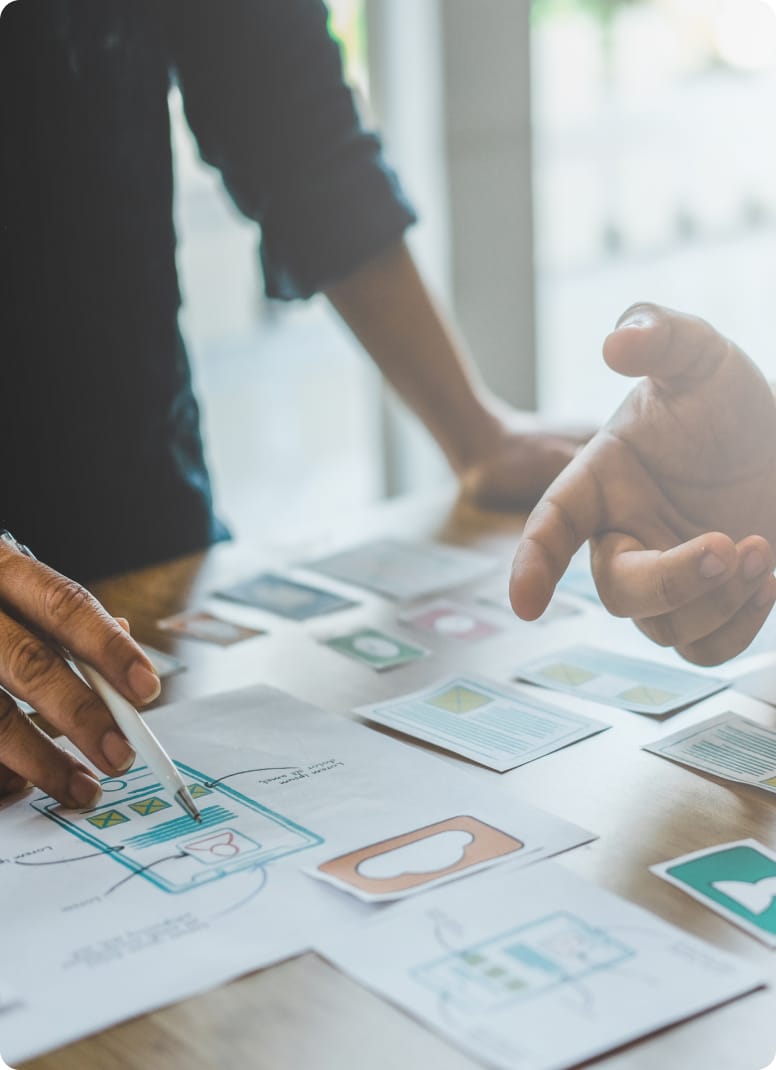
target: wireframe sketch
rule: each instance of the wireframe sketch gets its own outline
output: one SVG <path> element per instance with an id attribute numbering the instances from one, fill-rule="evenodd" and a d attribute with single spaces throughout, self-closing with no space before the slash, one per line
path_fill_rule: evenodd
<path id="1" fill-rule="evenodd" d="M 569 983 L 574 983 L 595 972 L 617 967 L 635 954 L 630 948 L 604 931 L 567 912 L 558 912 L 506 932 L 486 941 L 417 967 L 411 971 L 414 979 L 437 992 L 441 998 L 452 1002 L 469 1012 L 491 1011 Z"/>
<path id="2" fill-rule="evenodd" d="M 325 842 L 322 837 L 222 783 L 213 783 L 205 774 L 176 762 L 201 810 L 202 824 L 185 815 L 181 815 L 148 766 L 135 767 L 121 778 L 102 779 L 103 796 L 99 806 L 87 811 L 68 811 L 50 796 L 34 799 L 30 805 L 73 835 L 103 852 L 166 893 L 181 893 L 245 870 L 261 868 L 279 859 Z"/>

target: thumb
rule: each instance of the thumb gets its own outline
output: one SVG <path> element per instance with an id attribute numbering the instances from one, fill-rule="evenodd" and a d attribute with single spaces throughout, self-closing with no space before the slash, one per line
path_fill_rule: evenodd
<path id="1" fill-rule="evenodd" d="M 614 370 L 628 377 L 648 376 L 659 381 L 672 382 L 674 386 L 689 385 L 711 375 L 729 352 L 730 343 L 708 323 L 702 319 L 652 304 L 637 304 L 632 306 L 618 320 L 615 330 L 606 338 L 603 348 L 604 360 Z"/>
<path id="2" fill-rule="evenodd" d="M 594 473 L 595 458 L 601 439 L 597 435 L 577 456 L 551 485 L 529 516 L 513 562 L 509 588 L 511 604 L 516 614 L 526 620 L 535 620 L 545 610 L 573 555 L 603 524 L 601 495 Z"/>

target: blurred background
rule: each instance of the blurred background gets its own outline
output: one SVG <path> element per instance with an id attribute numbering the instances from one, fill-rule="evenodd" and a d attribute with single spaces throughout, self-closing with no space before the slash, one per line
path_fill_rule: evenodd
<path id="1" fill-rule="evenodd" d="M 330 0 L 330 27 L 341 43 L 350 77 L 422 217 L 410 240 L 431 286 L 454 317 L 489 384 L 513 403 L 571 420 L 602 420 L 629 386 L 604 368 L 599 346 L 621 311 L 636 300 L 653 300 L 702 315 L 734 339 L 776 380 L 776 332 L 772 323 L 776 274 L 776 0 Z M 446 468 L 427 436 L 388 394 L 371 365 L 322 299 L 288 305 L 265 299 L 257 255 L 259 233 L 231 205 L 217 174 L 200 162 L 175 90 L 170 99 L 175 144 L 179 262 L 185 297 L 183 320 L 204 413 L 206 442 L 221 512 L 237 532 L 261 531 L 267 539 L 295 543 L 320 536 L 334 516 L 387 495 L 436 485 Z"/>

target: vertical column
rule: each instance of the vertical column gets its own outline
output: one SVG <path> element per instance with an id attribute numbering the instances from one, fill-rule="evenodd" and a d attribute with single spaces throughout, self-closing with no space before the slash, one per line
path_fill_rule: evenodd
<path id="1" fill-rule="evenodd" d="M 446 0 L 366 0 L 369 77 L 372 109 L 384 139 L 389 160 L 396 167 L 422 222 L 408 234 L 408 241 L 427 281 L 444 304 L 450 305 L 450 265 L 448 231 L 447 170 L 440 11 Z M 438 484 L 449 473 L 445 461 L 427 433 L 386 388 L 382 386 L 379 406 L 384 488 L 388 496 Z"/>
<path id="2" fill-rule="evenodd" d="M 442 0 L 439 11 L 442 29 L 452 288 L 453 303 L 461 328 L 489 385 L 501 396 L 522 408 L 535 408 L 536 396 L 530 81 L 530 0 Z"/>
<path id="3" fill-rule="evenodd" d="M 422 225 L 410 240 L 423 270 L 443 302 L 451 306 L 476 361 L 492 390 L 519 407 L 534 408 L 536 400 L 530 86 L 530 0 L 366 0 L 371 97 L 389 152 L 421 214 Z M 437 482 L 445 469 L 435 448 L 390 397 L 383 397 L 381 425 L 386 493 L 392 494 Z"/>

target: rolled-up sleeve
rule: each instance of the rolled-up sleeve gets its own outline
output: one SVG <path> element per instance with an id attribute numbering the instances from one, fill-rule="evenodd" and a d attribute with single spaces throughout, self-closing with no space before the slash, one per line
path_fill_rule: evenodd
<path id="1" fill-rule="evenodd" d="M 186 115 L 204 160 L 221 170 L 225 186 L 241 211 L 262 226 L 261 256 L 268 296 L 286 299 L 306 297 L 343 278 L 399 239 L 416 217 L 396 177 L 384 160 L 379 137 L 363 127 L 350 89 L 344 82 L 339 48 L 328 33 L 328 12 L 321 0 L 182 0 L 166 7 L 171 56 L 182 91 Z"/>

